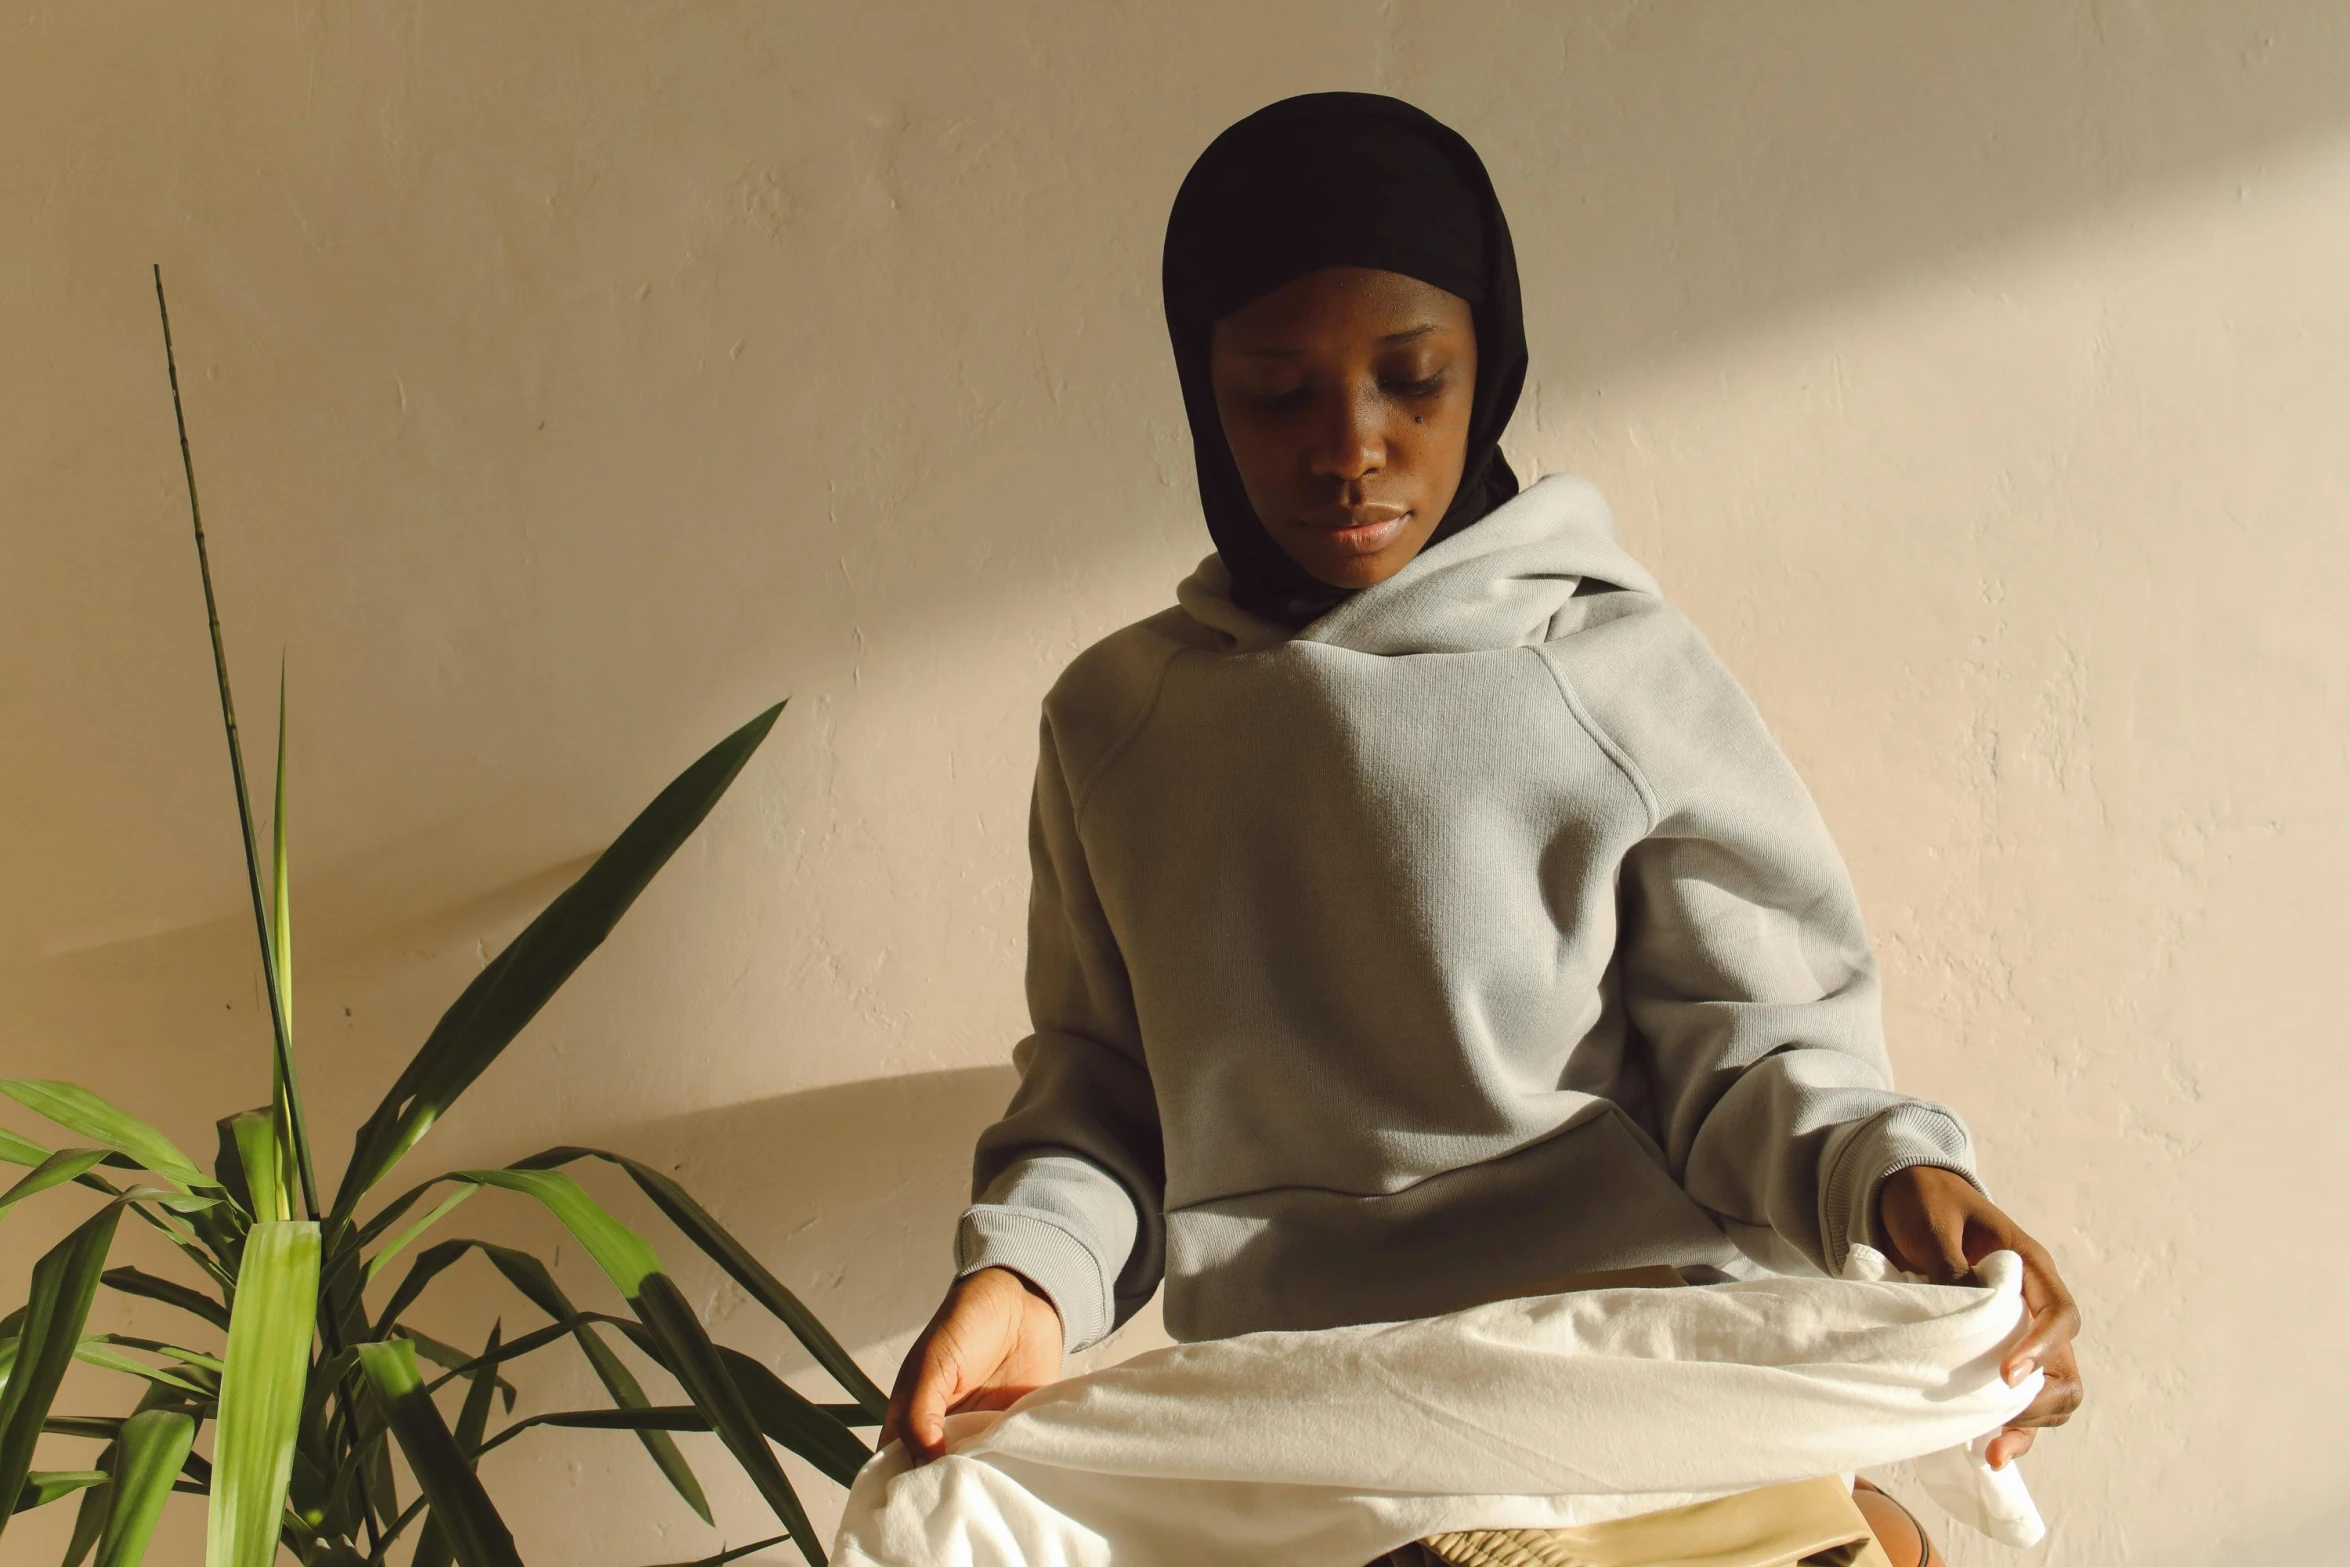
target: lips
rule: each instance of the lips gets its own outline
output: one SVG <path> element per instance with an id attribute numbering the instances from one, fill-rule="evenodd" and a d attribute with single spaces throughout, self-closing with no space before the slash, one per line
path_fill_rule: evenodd
<path id="1" fill-rule="evenodd" d="M 1300 525 L 1326 536 L 1330 543 L 1348 553 L 1365 554 L 1376 553 L 1399 536 L 1411 509 L 1390 503 L 1366 502 L 1355 505 L 1326 507 L 1299 517 Z"/>

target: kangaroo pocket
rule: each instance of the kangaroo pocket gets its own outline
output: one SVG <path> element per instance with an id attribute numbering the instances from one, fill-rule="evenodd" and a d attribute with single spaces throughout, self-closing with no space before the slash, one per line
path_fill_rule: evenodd
<path id="1" fill-rule="evenodd" d="M 1542 1292 L 1548 1282 L 1576 1273 L 1652 1265 L 1740 1267 L 1740 1253 L 1708 1215 L 1675 1184 L 1620 1112 L 1609 1110 L 1506 1156 L 1430 1178 L 1398 1193 L 1368 1196 L 1304 1187 L 1276 1188 L 1195 1205 L 1168 1214 L 1165 1319 L 1170 1333 L 1184 1341 L 1272 1329 L 1303 1329 L 1434 1316 L 1487 1300 Z"/>

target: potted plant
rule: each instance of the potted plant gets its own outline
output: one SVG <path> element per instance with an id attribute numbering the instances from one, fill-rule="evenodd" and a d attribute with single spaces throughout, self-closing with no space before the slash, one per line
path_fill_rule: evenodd
<path id="1" fill-rule="evenodd" d="M 845 1485 L 871 1453 L 855 1430 L 879 1425 L 887 1398 L 805 1306 L 668 1175 L 619 1154 L 567 1145 L 502 1168 L 452 1170 L 385 1195 L 383 1183 L 579 966 L 716 803 L 774 724 L 780 703 L 731 733 L 684 771 L 464 989 L 358 1131 L 338 1186 L 320 1186 L 296 1070 L 285 801 L 285 700 L 281 675 L 271 857 L 260 857 L 158 270 L 157 295 L 272 1028 L 271 1104 L 223 1117 L 209 1167 L 100 1094 L 70 1083 L 2 1080 L 0 1092 L 68 1134 L 59 1147 L 0 1129 L 0 1158 L 30 1170 L 0 1194 L 0 1214 L 42 1193 L 97 1193 L 99 1208 L 34 1264 L 28 1301 L 0 1322 L 0 1530 L 14 1511 L 80 1498 L 66 1566 L 135 1567 L 172 1493 L 208 1499 L 207 1567 L 266 1567 L 282 1548 L 312 1567 L 391 1563 L 401 1549 L 417 1567 L 513 1567 L 521 1558 L 475 1468 L 482 1453 L 539 1425 L 632 1432 L 666 1482 L 707 1522 L 710 1508 L 672 1433 L 713 1432 L 774 1511 L 781 1533 L 704 1559 L 710 1567 L 789 1540 L 814 1565 L 825 1557 L 771 1443 Z M 619 1166 L 677 1229 L 786 1326 L 843 1391 L 842 1402 L 813 1403 L 748 1354 L 714 1343 L 648 1243 L 594 1200 L 563 1168 L 591 1158 Z M 459 1205 L 489 1189 L 545 1205 L 604 1271 L 626 1311 L 581 1308 L 531 1253 L 467 1238 L 417 1245 Z M 493 1326 L 479 1351 L 453 1349 L 405 1320 L 435 1275 L 478 1250 L 546 1321 L 509 1339 Z M 610 1407 L 542 1413 L 490 1427 L 514 1399 L 501 1367 L 567 1343 L 586 1355 Z M 173 1342 L 85 1331 L 100 1287 L 176 1307 L 189 1325 Z M 121 1415 L 60 1415 L 51 1406 L 73 1360 L 127 1376 L 138 1395 Z M 163 1233 L 187 1264 L 180 1279 L 107 1263 L 124 1216 Z M 623 1340 L 676 1380 L 684 1402 L 654 1404 L 616 1348 Z M 43 1435 L 96 1445 L 84 1469 L 35 1470 Z M 397 1448 L 413 1486 L 404 1488 L 391 1457 Z"/>

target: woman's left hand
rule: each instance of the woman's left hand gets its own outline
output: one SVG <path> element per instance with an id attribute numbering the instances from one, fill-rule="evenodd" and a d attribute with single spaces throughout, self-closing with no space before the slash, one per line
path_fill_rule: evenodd
<path id="1" fill-rule="evenodd" d="M 2001 1372 L 2011 1386 L 2022 1382 L 2036 1367 L 2047 1374 L 2040 1394 L 1991 1442 L 1986 1458 L 1997 1469 L 2030 1449 L 2037 1428 L 2064 1423 L 2082 1402 L 2083 1389 L 2072 1345 L 2080 1327 L 2080 1314 L 2048 1251 L 1959 1174 L 1934 1166 L 1911 1166 L 1886 1177 L 1879 1191 L 1878 1217 L 1895 1265 L 1937 1283 L 1965 1283 L 1983 1257 L 2001 1249 L 2015 1251 L 2023 1261 L 2023 1301 L 2030 1315 L 2026 1333 L 2010 1351 Z"/>

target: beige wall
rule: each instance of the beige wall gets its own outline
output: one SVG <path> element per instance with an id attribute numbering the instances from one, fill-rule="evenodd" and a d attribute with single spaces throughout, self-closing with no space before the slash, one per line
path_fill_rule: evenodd
<path id="1" fill-rule="evenodd" d="M 1520 236 L 1536 374 L 1509 444 L 1524 470 L 1581 470 L 1613 496 L 1629 540 L 1725 651 L 1823 800 L 1878 932 L 1904 1080 L 1971 1115 L 1996 1192 L 2056 1247 L 2088 1310 L 2089 1411 L 2029 1461 L 2054 1530 L 2035 1562 L 2165 1564 L 2322 1559 L 2344 1532 L 2341 939 L 2350 926 L 2350 652 L 2341 629 L 2350 349 L 2350 15 L 2322 0 L 1925 4 L 715 4 L 21 4 L 0 9 L 0 1051 L 10 1072 L 87 1078 L 202 1148 L 213 1116 L 264 1097 L 264 1041 L 146 266 L 166 269 L 236 670 L 261 745 L 276 654 L 292 669 L 303 1060 L 319 1122 L 348 1127 L 487 953 L 691 753 L 777 695 L 793 705 L 734 795 L 565 996 L 418 1153 L 417 1171 L 588 1139 L 664 1160 L 886 1371 L 936 1296 L 967 1136 L 1000 1099 L 1018 1008 L 1025 796 L 1037 699 L 1062 660 L 1159 603 L 1203 546 L 1155 293 L 1158 229 L 1182 168 L 1217 127 L 1276 95 L 1332 85 L 1400 91 L 1456 123 L 1485 151 Z M 699 1555 L 705 1538 L 624 1438 L 518 1442 L 490 1465 L 533 1560 L 622 1564 Z M 681 1267 L 722 1331 L 783 1358 L 784 1342 L 708 1270 Z M 454 1275 L 434 1321 L 469 1337 L 528 1308 Z M 0 1293 L 13 1295 L 63 1207 L 0 1234 Z M 61 1518 L 10 1531 L 10 1559 L 44 1560 Z M 733 1540 L 761 1529 L 755 1499 L 716 1485 Z M 471 1229 L 554 1241 L 485 1198 Z M 188 1504 L 158 1559 L 200 1557 Z M 528 1397 L 586 1396 L 551 1368 Z"/>

